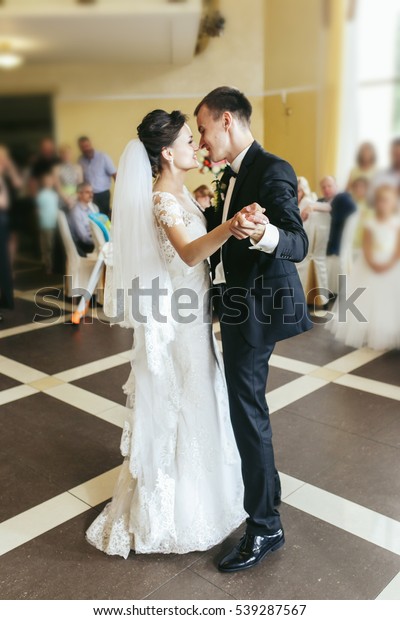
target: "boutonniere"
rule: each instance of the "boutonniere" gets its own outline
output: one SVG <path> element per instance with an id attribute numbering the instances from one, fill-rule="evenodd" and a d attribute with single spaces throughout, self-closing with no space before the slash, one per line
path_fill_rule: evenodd
<path id="1" fill-rule="evenodd" d="M 222 208 L 225 199 L 227 187 L 226 183 L 221 183 L 221 179 L 224 171 L 228 165 L 226 160 L 222 160 L 218 162 L 212 162 L 210 158 L 207 155 L 207 151 L 200 151 L 197 156 L 200 163 L 199 170 L 203 175 L 206 171 L 212 173 L 214 177 L 212 183 L 214 186 L 214 196 L 212 200 L 212 205 L 215 211 Z"/>

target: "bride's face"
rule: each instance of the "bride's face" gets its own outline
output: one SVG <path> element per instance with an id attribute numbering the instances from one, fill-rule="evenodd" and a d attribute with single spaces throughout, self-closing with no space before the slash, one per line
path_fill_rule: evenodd
<path id="1" fill-rule="evenodd" d="M 188 125 L 186 123 L 182 128 L 177 138 L 174 142 L 170 149 L 174 166 L 180 170 L 187 171 L 198 167 L 199 163 L 197 159 L 196 153 L 199 149 L 198 145 L 194 142 L 192 133 Z"/>

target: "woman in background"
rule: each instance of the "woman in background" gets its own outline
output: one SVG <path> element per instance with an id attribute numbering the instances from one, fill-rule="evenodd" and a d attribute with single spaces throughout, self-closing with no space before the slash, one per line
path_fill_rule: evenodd
<path id="1" fill-rule="evenodd" d="M 360 145 L 356 155 L 356 164 L 351 170 L 347 184 L 346 190 L 349 191 L 354 180 L 361 177 L 365 178 L 371 181 L 377 172 L 377 157 L 375 148 L 373 144 L 369 142 L 365 142 Z"/>

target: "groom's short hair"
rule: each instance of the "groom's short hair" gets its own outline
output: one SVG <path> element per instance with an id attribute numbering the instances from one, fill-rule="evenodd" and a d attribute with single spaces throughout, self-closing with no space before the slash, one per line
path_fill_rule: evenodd
<path id="1" fill-rule="evenodd" d="M 250 121 L 252 112 L 252 105 L 245 95 L 239 90 L 235 88 L 224 86 L 215 89 L 204 97 L 197 106 L 193 114 L 197 116 L 202 106 L 206 106 L 211 112 L 215 119 L 219 118 L 225 111 L 228 111 L 234 115 L 247 125 L 250 125 Z"/>

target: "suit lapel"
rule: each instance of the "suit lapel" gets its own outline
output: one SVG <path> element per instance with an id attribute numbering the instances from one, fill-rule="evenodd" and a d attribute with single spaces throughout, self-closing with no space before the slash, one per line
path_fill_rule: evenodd
<path id="1" fill-rule="evenodd" d="M 257 141 L 254 141 L 250 147 L 243 160 L 239 170 L 238 176 L 235 183 L 230 202 L 227 218 L 228 219 L 233 216 L 236 212 L 235 203 L 236 197 L 248 173 L 250 167 L 254 159 L 257 152 L 261 147 Z"/>

